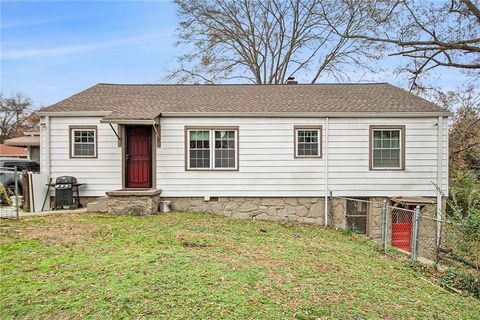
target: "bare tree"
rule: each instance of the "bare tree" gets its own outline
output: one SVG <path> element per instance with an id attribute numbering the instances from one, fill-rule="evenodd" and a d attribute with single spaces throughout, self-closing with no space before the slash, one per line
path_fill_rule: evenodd
<path id="1" fill-rule="evenodd" d="M 410 74 L 411 89 L 415 89 L 419 84 L 418 80 L 420 76 L 435 68 L 442 67 L 450 67 L 460 69 L 477 79 L 480 74 L 480 12 L 477 1 L 461 0 L 446 0 L 442 2 L 424 1 L 393 0 L 384 2 L 374 2 L 370 11 L 370 25 L 376 25 L 376 27 L 366 32 L 349 32 L 347 37 L 351 39 L 361 39 L 389 45 L 391 49 L 390 56 L 399 56 L 407 58 L 407 63 L 399 70 Z"/>
<path id="2" fill-rule="evenodd" d="M 451 109 L 455 112 L 450 126 L 449 143 L 451 167 L 466 168 L 476 171 L 480 176 L 480 96 L 478 90 L 473 85 L 465 88 L 461 88 L 447 92 L 437 91 L 432 100 L 440 106 Z"/>
<path id="3" fill-rule="evenodd" d="M 353 68 L 357 78 L 360 69 L 373 71 L 369 60 L 379 58 L 371 49 L 372 43 L 362 39 L 347 38 L 346 34 L 360 34 L 371 28 L 366 21 L 368 5 L 364 2 L 349 0 L 273 0 L 265 1 L 243 0 L 176 0 L 180 22 L 177 32 L 179 40 L 177 44 L 185 46 L 189 52 L 178 57 L 179 67 L 171 72 L 169 78 L 182 82 L 197 82 L 212 83 L 231 80 L 238 80 L 260 84 L 277 84 L 284 83 L 288 77 L 294 76 L 301 70 L 310 75 L 307 81 L 314 83 L 324 76 L 334 77 L 338 80 L 349 79 Z"/>
<path id="4" fill-rule="evenodd" d="M 32 107 L 32 100 L 18 93 L 9 98 L 5 98 L 0 93 L 0 143 L 3 143 L 5 139 L 21 134 L 23 129 L 31 122 L 31 118 L 28 117 Z"/>

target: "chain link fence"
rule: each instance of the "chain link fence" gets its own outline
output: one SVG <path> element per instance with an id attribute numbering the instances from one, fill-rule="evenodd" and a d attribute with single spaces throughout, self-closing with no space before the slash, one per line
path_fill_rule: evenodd
<path id="1" fill-rule="evenodd" d="M 435 263 L 438 263 L 441 239 L 442 227 L 445 222 L 441 220 L 436 219 L 436 207 L 434 202 L 429 200 L 424 203 L 412 204 L 411 202 L 405 203 L 401 201 L 392 201 L 382 198 L 360 198 L 334 197 L 337 201 L 341 200 L 345 201 L 345 217 L 344 226 L 354 232 L 366 235 L 378 242 L 382 247 L 386 253 L 391 249 L 396 249 L 401 251 L 410 255 L 411 259 L 415 261 L 420 258 L 428 260 Z M 333 221 L 336 219 L 330 213 L 329 220 Z M 336 227 L 342 226 L 334 225 Z"/>
<path id="2" fill-rule="evenodd" d="M 389 248 L 394 248 L 410 255 L 413 261 L 417 261 L 418 258 L 427 259 L 432 261 L 436 261 L 438 237 L 437 226 L 437 222 L 435 218 L 429 217 L 426 213 L 422 212 L 420 205 L 406 205 L 398 204 L 391 206 L 385 200 L 382 210 L 382 238 L 381 243 L 385 251 L 388 252 Z"/>
<path id="3" fill-rule="evenodd" d="M 418 215 L 416 210 L 411 210 L 403 208 L 388 206 L 385 201 L 382 211 L 382 238 L 381 242 L 386 254 L 390 246 L 412 254 L 412 259 L 416 260 L 417 242 L 418 237 L 415 233 L 418 223 Z"/>
<path id="4" fill-rule="evenodd" d="M 422 199 L 417 203 L 397 201 L 390 201 L 390 199 L 368 198 L 361 199 L 336 197 L 337 201 L 341 200 L 345 201 L 345 227 L 354 232 L 366 235 L 380 244 L 385 254 L 394 250 L 408 254 L 412 261 L 418 261 L 428 265 L 435 266 L 441 283 L 450 288 L 459 288 L 463 291 L 467 291 L 480 298 L 480 221 L 473 221 L 449 217 L 442 211 L 441 219 L 437 219 L 437 208 L 434 200 Z"/>
<path id="5" fill-rule="evenodd" d="M 22 179 L 21 172 L 17 171 L 17 167 L 11 168 L 0 167 L 0 218 L 11 219 L 19 219 L 21 211 L 21 203 L 23 198 L 21 190 L 20 180 Z"/>

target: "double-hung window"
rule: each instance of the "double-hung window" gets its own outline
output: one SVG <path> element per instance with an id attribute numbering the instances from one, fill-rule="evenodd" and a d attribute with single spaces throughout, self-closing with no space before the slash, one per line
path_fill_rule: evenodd
<path id="1" fill-rule="evenodd" d="M 295 158 L 317 158 L 321 157 L 321 127 L 309 127 L 295 126 L 294 130 L 295 132 Z"/>
<path id="2" fill-rule="evenodd" d="M 187 128 L 186 133 L 186 170 L 238 170 L 238 128 L 234 128 L 220 128 L 216 129 L 204 128 Z"/>
<path id="3" fill-rule="evenodd" d="M 72 126 L 70 129 L 70 157 L 75 158 L 97 158 L 97 129 L 95 126 L 89 127 L 76 127 Z"/>
<path id="4" fill-rule="evenodd" d="M 370 155 L 370 170 L 404 170 L 404 157 L 405 143 L 404 138 L 405 126 L 370 126 L 370 142 L 371 146 Z"/>

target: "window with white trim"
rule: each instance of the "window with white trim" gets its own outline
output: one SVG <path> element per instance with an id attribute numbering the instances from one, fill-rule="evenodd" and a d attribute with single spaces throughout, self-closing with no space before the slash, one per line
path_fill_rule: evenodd
<path id="1" fill-rule="evenodd" d="M 371 139 L 373 140 L 372 147 L 372 161 L 371 165 L 372 169 L 402 169 L 403 154 L 402 150 L 403 146 L 402 135 L 402 128 L 372 128 L 372 135 Z"/>
<path id="2" fill-rule="evenodd" d="M 189 156 L 188 167 L 191 169 L 210 168 L 210 132 L 207 130 L 190 130 L 189 133 Z"/>
<path id="3" fill-rule="evenodd" d="M 97 156 L 96 143 L 96 128 L 71 128 L 71 157 L 86 158 L 93 158 Z"/>
<path id="4" fill-rule="evenodd" d="M 187 170 L 234 170 L 238 169 L 238 129 L 187 129 Z"/>
<path id="5" fill-rule="evenodd" d="M 321 157 L 321 128 L 303 128 L 299 127 L 295 129 L 295 157 L 302 158 Z"/>

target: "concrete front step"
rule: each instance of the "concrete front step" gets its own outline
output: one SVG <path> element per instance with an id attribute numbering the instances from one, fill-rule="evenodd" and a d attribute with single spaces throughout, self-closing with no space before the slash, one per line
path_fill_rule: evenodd
<path id="1" fill-rule="evenodd" d="M 107 203 L 108 213 L 112 214 L 133 215 L 144 215 L 157 214 L 159 210 L 159 206 L 161 190 L 153 189 L 136 189 L 134 190 L 120 190 L 107 192 Z"/>

